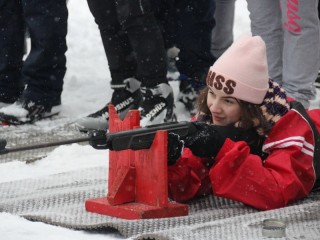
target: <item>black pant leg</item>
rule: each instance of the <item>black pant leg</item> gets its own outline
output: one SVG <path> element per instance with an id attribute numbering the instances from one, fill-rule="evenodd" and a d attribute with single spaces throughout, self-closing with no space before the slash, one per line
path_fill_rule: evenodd
<path id="1" fill-rule="evenodd" d="M 103 44 L 108 62 L 109 68 L 111 75 L 111 85 L 117 85 L 122 84 L 124 79 L 131 77 L 135 77 L 136 73 L 136 60 L 133 53 L 127 34 L 123 31 L 119 22 L 117 11 L 114 0 L 87 0 L 89 8 L 99 28 Z"/>
<path id="2" fill-rule="evenodd" d="M 177 46 L 180 50 L 179 55 L 179 61 L 177 61 L 177 66 L 180 73 L 197 80 L 204 80 L 210 66 L 214 63 L 215 59 L 210 51 L 211 45 L 211 35 L 212 29 L 215 23 L 213 15 L 214 15 L 215 4 L 214 0 L 199 0 L 195 1 L 191 0 L 175 0 L 176 16 L 176 25 L 175 29 L 176 35 L 176 42 Z"/>
<path id="3" fill-rule="evenodd" d="M 61 96 L 63 85 L 63 80 L 66 70 L 66 58 L 65 53 L 67 49 L 66 41 L 68 12 L 66 4 L 66 0 L 22 0 L 24 15 L 28 30 L 29 30 L 31 41 L 31 49 L 22 69 L 22 79 L 27 84 L 27 88 L 23 91 L 23 97 L 30 100 L 46 105 L 56 105 L 61 103 Z"/>
<path id="4" fill-rule="evenodd" d="M 0 101 L 10 103 L 14 102 L 20 95 L 23 88 L 23 84 L 20 78 L 21 71 L 24 45 L 24 41 L 25 27 L 23 19 L 21 1 L 15 0 L 0 0 L 0 70 Z"/>
<path id="5" fill-rule="evenodd" d="M 151 4 L 150 0 L 118 0 L 117 11 L 119 20 L 123 30 L 127 34 L 131 46 L 137 61 L 137 78 L 141 81 L 143 86 L 149 87 L 153 87 L 161 83 L 167 83 L 166 75 L 167 71 L 166 60 L 166 53 L 162 34 L 159 26 L 156 20 Z"/>

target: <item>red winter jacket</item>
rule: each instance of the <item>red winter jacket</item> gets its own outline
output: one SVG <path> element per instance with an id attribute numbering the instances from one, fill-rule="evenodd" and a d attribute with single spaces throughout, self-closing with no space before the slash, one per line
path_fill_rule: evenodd
<path id="1" fill-rule="evenodd" d="M 185 149 L 182 156 L 175 165 L 168 167 L 169 189 L 170 196 L 177 201 L 185 201 L 198 196 L 212 193 L 218 196 L 235 200 L 259 209 L 265 210 L 283 207 L 291 203 L 307 196 L 314 186 L 316 176 L 313 164 L 314 144 L 314 139 L 312 131 L 307 121 L 295 110 L 290 110 L 287 114 L 282 117 L 273 127 L 265 141 L 262 150 L 270 154 L 264 161 L 257 155 L 251 154 L 248 144 L 243 141 L 235 142 L 227 138 L 223 146 L 214 160 L 201 158 L 193 155 L 190 149 Z M 312 110 L 307 112 L 315 124 L 318 130 L 320 129 L 320 110 Z"/>

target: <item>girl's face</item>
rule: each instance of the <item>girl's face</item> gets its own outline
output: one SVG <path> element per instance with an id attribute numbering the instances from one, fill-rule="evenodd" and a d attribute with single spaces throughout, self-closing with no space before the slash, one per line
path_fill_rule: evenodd
<path id="1" fill-rule="evenodd" d="M 221 126 L 225 126 L 231 124 L 233 124 L 239 121 L 241 116 L 241 108 L 239 103 L 235 98 L 220 94 L 222 93 L 211 88 L 209 88 L 207 98 L 207 104 L 212 116 L 213 124 L 216 125 Z"/>

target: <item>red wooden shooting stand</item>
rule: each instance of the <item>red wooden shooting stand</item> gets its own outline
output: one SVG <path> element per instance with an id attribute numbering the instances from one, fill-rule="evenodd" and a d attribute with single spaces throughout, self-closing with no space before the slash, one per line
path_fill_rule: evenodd
<path id="1" fill-rule="evenodd" d="M 85 202 L 86 211 L 127 219 L 136 219 L 159 218 L 182 216 L 188 215 L 188 205 L 169 201 L 168 196 L 167 163 L 167 131 L 158 131 L 150 149 L 135 150 L 109 151 L 109 167 L 108 190 L 107 196 L 100 198 L 90 199 Z M 123 131 L 140 127 L 140 114 L 138 110 L 130 110 L 124 120 L 120 119 L 113 106 L 109 104 L 109 132 Z"/>

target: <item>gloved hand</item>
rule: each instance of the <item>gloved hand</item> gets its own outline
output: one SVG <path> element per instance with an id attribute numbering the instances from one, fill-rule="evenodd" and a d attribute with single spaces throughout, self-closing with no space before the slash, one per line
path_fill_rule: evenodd
<path id="1" fill-rule="evenodd" d="M 217 130 L 222 137 L 229 138 L 235 142 L 240 141 L 245 141 L 248 145 L 250 148 L 250 153 L 257 155 L 258 155 L 263 159 L 267 158 L 267 154 L 262 151 L 262 147 L 265 140 L 265 136 L 262 136 L 258 134 L 255 128 L 245 129 L 243 129 L 232 125 L 230 126 L 216 126 Z"/>
<path id="2" fill-rule="evenodd" d="M 168 152 L 167 150 L 168 158 L 168 165 L 174 165 L 181 155 L 184 147 L 184 143 L 180 138 L 180 136 L 174 133 L 168 133 Z"/>
<path id="3" fill-rule="evenodd" d="M 194 126 L 199 130 L 189 135 L 184 139 L 185 145 L 187 147 L 196 155 L 200 157 L 212 157 L 217 155 L 220 149 L 224 143 L 226 138 L 228 138 L 234 141 L 245 141 L 249 145 L 251 153 L 258 155 L 265 160 L 266 154 L 262 152 L 262 147 L 265 137 L 258 135 L 254 128 L 246 130 L 241 128 L 236 127 L 232 125 L 226 126 L 221 126 L 209 125 L 202 122 L 193 122 Z"/>
<path id="4" fill-rule="evenodd" d="M 187 147 L 191 150 L 193 154 L 199 157 L 215 157 L 222 146 L 225 141 L 225 137 L 221 136 L 217 130 L 216 126 L 207 124 L 202 122 L 195 122 L 193 123 L 197 130 L 195 133 L 188 135 L 184 140 L 186 148 Z"/>

